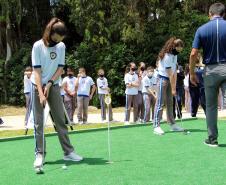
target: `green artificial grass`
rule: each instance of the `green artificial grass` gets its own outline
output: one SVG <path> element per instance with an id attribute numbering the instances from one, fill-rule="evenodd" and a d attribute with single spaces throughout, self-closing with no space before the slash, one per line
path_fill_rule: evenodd
<path id="1" fill-rule="evenodd" d="M 19 140 L 0 142 L 0 180 L 1 184 L 10 185 L 103 185 L 222 185 L 226 184 L 226 125 L 224 121 L 220 121 L 219 126 L 219 142 L 221 146 L 217 148 L 211 148 L 203 144 L 203 140 L 207 137 L 205 120 L 192 120 L 183 122 L 184 127 L 190 129 L 191 135 L 185 135 L 181 133 L 176 133 L 168 132 L 163 136 L 157 136 L 152 133 L 152 125 L 144 126 L 121 128 L 111 130 L 111 141 L 112 151 L 111 155 L 114 162 L 113 164 L 106 164 L 108 156 L 107 147 L 107 130 L 103 130 L 70 134 L 70 138 L 78 153 L 84 156 L 84 161 L 79 163 L 65 162 L 62 159 L 62 151 L 56 136 L 47 137 L 47 153 L 46 160 L 47 164 L 44 166 L 45 174 L 41 175 L 36 175 L 33 169 L 34 151 L 34 139 Z M 163 123 L 162 127 L 165 131 L 169 131 L 169 126 Z M 63 164 L 67 164 L 68 170 L 61 169 Z"/>

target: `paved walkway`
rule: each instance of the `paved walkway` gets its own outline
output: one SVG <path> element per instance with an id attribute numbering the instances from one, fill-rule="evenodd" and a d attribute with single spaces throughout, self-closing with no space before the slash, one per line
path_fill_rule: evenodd
<path id="1" fill-rule="evenodd" d="M 24 129 L 24 115 L 20 115 L 16 116 L 6 116 L 1 118 L 4 120 L 4 124 L 2 125 L 0 125 L 0 131 L 3 130 L 13 130 Z M 88 117 L 88 123 L 101 123 L 101 119 L 100 114 L 89 114 Z M 114 119 L 120 122 L 124 122 L 124 112 L 120 112 L 122 113 L 114 113 Z M 198 118 L 205 118 L 205 115 L 202 110 L 200 110 L 197 115 Z M 221 117 L 226 117 L 226 110 L 222 111 L 219 111 L 218 116 Z M 190 113 L 183 112 L 183 118 L 191 118 Z M 47 126 L 53 127 L 50 119 L 48 119 Z M 165 121 L 166 117 L 165 112 L 164 111 L 163 118 Z M 132 120 L 133 116 L 131 113 L 131 118 Z M 77 120 L 75 115 L 75 119 L 73 120 Z"/>

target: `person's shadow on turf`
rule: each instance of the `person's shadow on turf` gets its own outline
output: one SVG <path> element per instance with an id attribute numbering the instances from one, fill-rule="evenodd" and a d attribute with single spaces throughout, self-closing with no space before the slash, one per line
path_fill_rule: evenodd
<path id="1" fill-rule="evenodd" d="M 190 133 L 201 132 L 207 132 L 207 130 L 201 129 L 187 129 L 186 127 L 186 131 L 189 131 Z M 170 131 L 165 131 L 165 133 L 176 133 L 178 132 Z"/>
<path id="2" fill-rule="evenodd" d="M 77 164 L 76 165 L 82 164 L 95 165 L 106 165 L 108 161 L 102 158 L 84 158 L 83 160 L 79 162 L 67 161 L 66 161 L 62 159 L 54 161 L 46 161 L 45 164 L 49 165 L 62 164 L 66 164 L 68 166 Z"/>

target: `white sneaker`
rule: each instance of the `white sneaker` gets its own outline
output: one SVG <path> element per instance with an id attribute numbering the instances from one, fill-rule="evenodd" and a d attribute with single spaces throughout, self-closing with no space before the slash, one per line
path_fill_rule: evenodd
<path id="1" fill-rule="evenodd" d="M 178 132 L 183 132 L 185 130 L 176 124 L 172 124 L 174 125 L 171 125 L 171 131 Z"/>
<path id="2" fill-rule="evenodd" d="M 106 120 L 102 120 L 102 123 L 108 123 L 108 121 Z"/>
<path id="3" fill-rule="evenodd" d="M 110 123 L 116 123 L 120 121 L 118 121 L 113 119 L 113 120 L 110 121 Z"/>
<path id="4" fill-rule="evenodd" d="M 71 123 L 70 121 L 70 125 L 76 125 L 76 123 L 72 121 Z"/>
<path id="5" fill-rule="evenodd" d="M 161 135 L 165 134 L 164 133 L 164 132 L 161 128 L 160 126 L 156 127 L 154 129 L 154 134 Z"/>
<path id="6" fill-rule="evenodd" d="M 130 125 L 130 122 L 129 121 L 125 121 L 124 124 L 125 125 Z"/>
<path id="7" fill-rule="evenodd" d="M 83 121 L 78 121 L 78 124 L 81 125 L 83 124 Z"/>
<path id="8" fill-rule="evenodd" d="M 135 124 L 142 124 L 142 122 L 140 121 L 136 121 Z"/>
<path id="9" fill-rule="evenodd" d="M 144 119 L 140 119 L 140 123 L 144 123 Z"/>
<path id="10" fill-rule="evenodd" d="M 68 155 L 64 156 L 63 160 L 70 161 L 74 161 L 78 162 L 83 160 L 83 157 L 82 157 L 78 155 L 74 152 L 72 152 Z"/>
<path id="11" fill-rule="evenodd" d="M 38 168 L 43 166 L 44 162 L 44 158 L 42 154 L 38 153 L 37 152 L 36 157 L 34 163 L 34 168 Z"/>

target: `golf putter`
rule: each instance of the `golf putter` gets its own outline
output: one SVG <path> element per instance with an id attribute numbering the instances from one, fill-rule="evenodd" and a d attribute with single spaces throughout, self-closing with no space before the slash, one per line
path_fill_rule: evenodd
<path id="1" fill-rule="evenodd" d="M 182 115 L 181 114 L 177 100 L 178 99 L 174 96 L 176 108 L 178 112 L 180 117 L 181 127 L 184 128 L 183 126 Z M 188 135 L 186 134 L 190 134 L 190 131 L 188 131 L 185 129 L 184 129 L 183 134 Z"/>

